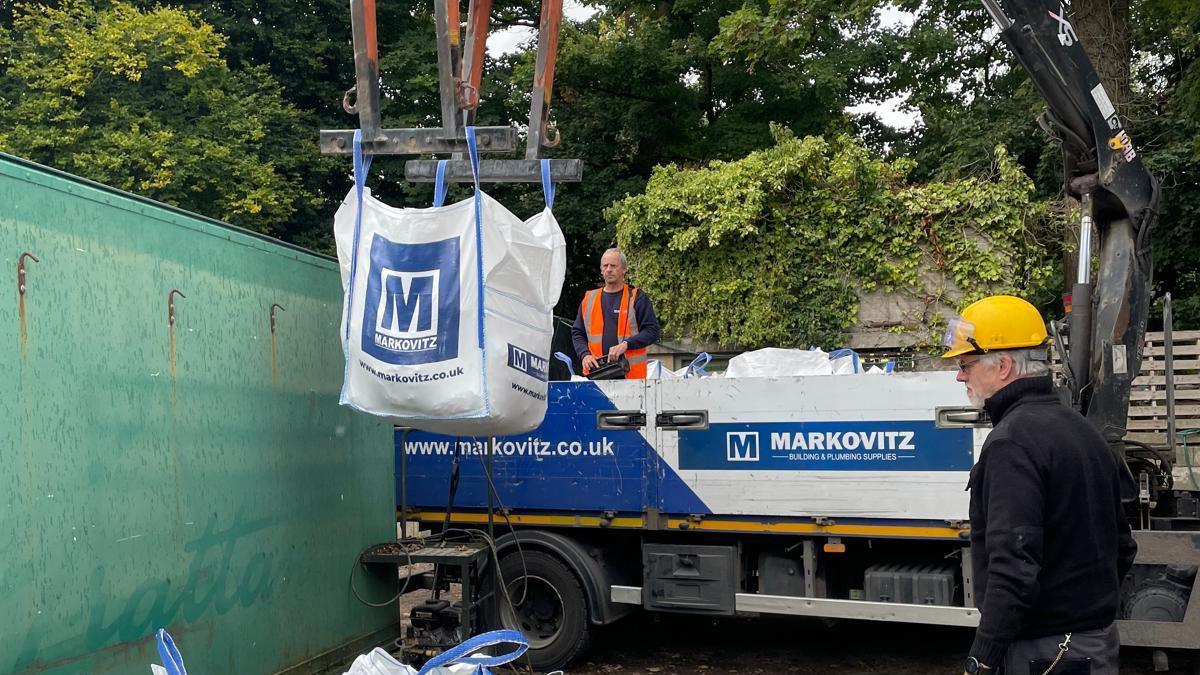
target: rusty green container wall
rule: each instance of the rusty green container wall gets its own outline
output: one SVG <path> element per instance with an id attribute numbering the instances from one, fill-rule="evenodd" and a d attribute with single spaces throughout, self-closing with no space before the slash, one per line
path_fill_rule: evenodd
<path id="1" fill-rule="evenodd" d="M 351 596 L 347 578 L 361 548 L 395 536 L 391 426 L 338 405 L 344 360 L 338 339 L 342 290 L 335 261 L 6 156 L 0 158 L 0 412 L 0 673 L 145 673 L 157 658 L 152 633 L 163 626 L 171 632 L 191 673 L 251 675 L 289 670 L 312 672 L 396 633 L 396 610 L 368 608 Z M 381 601 L 396 591 L 395 582 L 367 574 L 356 581 L 362 595 Z M 27 261 L 27 291 L 21 303 L 17 287 L 18 256 L 27 250 L 41 261 Z M 187 297 L 175 296 L 173 332 L 168 320 L 168 296 L 174 288 Z M 272 336 L 271 304 L 280 304 Z"/>

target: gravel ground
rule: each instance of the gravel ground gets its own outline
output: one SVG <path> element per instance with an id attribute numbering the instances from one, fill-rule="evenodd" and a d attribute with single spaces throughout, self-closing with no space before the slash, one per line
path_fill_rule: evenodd
<path id="1" fill-rule="evenodd" d="M 728 673 L 755 675 L 782 673 L 801 675 L 829 674 L 836 675 L 923 675 L 942 673 L 958 675 L 974 634 L 968 629 L 875 622 L 840 621 L 836 622 L 785 617 L 733 618 L 714 619 L 687 615 L 670 615 L 642 612 L 597 631 L 583 660 L 567 670 L 567 675 L 712 675 Z M 1122 674 L 1139 675 L 1154 673 L 1149 650 L 1127 649 L 1122 653 Z M 1172 656 L 1170 675 L 1198 675 L 1187 656 Z M 425 595 L 419 592 L 406 595 L 402 603 L 403 615 Z M 506 673 L 529 673 L 520 669 Z"/>
<path id="2" fill-rule="evenodd" d="M 707 620 L 699 617 L 643 614 L 626 619 L 600 634 L 584 662 L 569 670 L 570 675 L 708 673 L 880 674 L 911 675 L 938 673 L 959 673 L 974 632 L 968 629 L 852 621 L 826 623 L 818 620 L 777 618 Z M 1130 649 L 1122 654 L 1122 672 L 1138 675 L 1154 673 L 1149 651 Z M 1175 657 L 1169 673 L 1190 674 L 1188 659 Z"/>

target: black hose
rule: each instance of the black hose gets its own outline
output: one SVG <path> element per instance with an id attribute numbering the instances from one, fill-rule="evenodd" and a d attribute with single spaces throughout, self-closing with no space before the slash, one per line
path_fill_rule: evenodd
<path id="1" fill-rule="evenodd" d="M 1166 452 L 1142 442 L 1125 439 L 1122 441 L 1127 445 L 1132 445 L 1142 449 L 1151 453 L 1161 462 L 1166 471 L 1164 472 L 1169 472 L 1173 464 Z M 1129 452 L 1128 447 L 1125 452 Z"/>
<path id="2" fill-rule="evenodd" d="M 411 575 L 412 565 L 411 554 L 406 546 L 401 543 L 408 558 L 408 564 L 409 574 L 405 576 L 405 581 L 397 594 L 387 601 L 380 603 L 375 603 L 365 600 L 359 593 L 356 587 L 355 580 L 355 571 L 362 563 L 362 559 L 366 552 L 382 544 L 372 545 L 361 551 L 351 569 L 349 582 L 351 590 L 355 598 L 364 605 L 377 608 L 392 606 L 407 590 L 412 574 Z"/>

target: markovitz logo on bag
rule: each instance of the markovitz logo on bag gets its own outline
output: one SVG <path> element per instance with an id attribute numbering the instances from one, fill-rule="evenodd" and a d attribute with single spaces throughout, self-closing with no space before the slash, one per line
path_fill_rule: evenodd
<path id="1" fill-rule="evenodd" d="M 508 366 L 543 382 L 548 381 L 548 359 L 532 354 L 526 350 L 509 343 L 508 348 Z"/>
<path id="2" fill-rule="evenodd" d="M 447 360 L 458 357 L 459 302 L 459 239 L 455 238 L 434 242 L 414 244 L 395 243 L 377 234 L 373 238 L 362 325 L 362 350 L 383 362 L 400 365 L 416 365 Z"/>

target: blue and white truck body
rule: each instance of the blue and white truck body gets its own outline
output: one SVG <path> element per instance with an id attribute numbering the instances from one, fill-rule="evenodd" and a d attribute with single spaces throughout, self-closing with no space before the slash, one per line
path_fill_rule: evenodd
<path id="1" fill-rule="evenodd" d="M 453 527 L 482 529 L 489 520 L 488 472 L 494 485 L 492 526 L 500 550 L 502 575 L 510 586 L 518 573 L 547 582 L 529 586 L 518 623 L 531 635 L 534 666 L 552 667 L 568 662 L 586 643 L 589 626 L 611 622 L 638 606 L 653 610 L 727 615 L 750 612 L 919 622 L 971 626 L 979 619 L 972 600 L 966 532 L 969 474 L 988 430 L 973 422 L 964 389 L 951 372 L 764 378 L 687 378 L 550 383 L 546 421 L 530 434 L 492 439 L 444 436 L 415 430 L 397 429 L 399 516 L 427 528 Z M 549 615 L 533 616 L 533 605 L 559 607 Z M 546 569 L 549 556 L 565 569 Z"/>
<path id="2" fill-rule="evenodd" d="M 721 615 L 765 613 L 970 626 L 978 623 L 971 568 L 968 478 L 988 432 L 952 372 L 762 378 L 692 378 L 550 383 L 546 421 L 531 434 L 493 439 L 454 437 L 396 429 L 398 516 L 426 528 L 489 528 L 489 472 L 494 486 L 490 529 L 495 533 L 502 581 L 523 600 L 503 618 L 530 638 L 532 666 L 549 671 L 570 662 L 587 646 L 590 627 L 609 623 L 636 609 Z M 1200 554 L 1187 532 L 1135 531 L 1141 551 L 1125 592 L 1122 627 L 1123 644 L 1195 650 L 1200 626 L 1200 594 L 1191 593 Z"/>
<path id="3" fill-rule="evenodd" d="M 784 378 L 703 378 L 550 383 L 548 413 L 542 426 L 526 435 L 496 438 L 493 472 L 498 501 L 516 517 L 537 515 L 583 518 L 614 514 L 622 524 L 657 517 L 700 520 L 730 517 L 757 531 L 781 519 L 837 518 L 848 526 L 861 520 L 874 528 L 922 526 L 945 529 L 948 521 L 966 521 L 968 501 L 964 487 L 983 435 L 962 425 L 942 426 L 936 419 L 937 411 L 970 405 L 951 372 L 880 375 L 844 375 Z M 450 461 L 459 445 L 461 480 L 455 499 L 455 518 L 487 508 L 484 463 L 471 459 L 488 455 L 489 439 L 441 436 L 413 430 L 405 440 L 397 433 L 397 450 L 405 453 L 408 506 L 442 517 L 448 498 Z"/>

